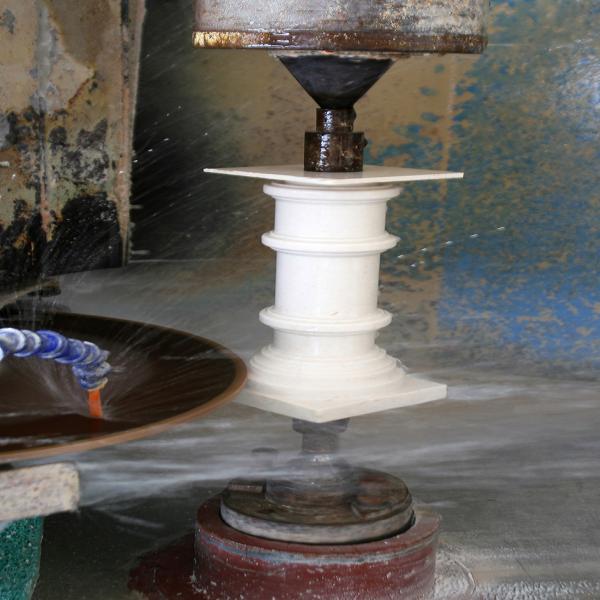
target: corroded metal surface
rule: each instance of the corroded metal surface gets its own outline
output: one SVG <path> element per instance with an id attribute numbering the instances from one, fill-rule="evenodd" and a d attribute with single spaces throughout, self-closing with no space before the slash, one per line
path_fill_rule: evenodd
<path id="1" fill-rule="evenodd" d="M 118 266 L 123 261 L 127 245 L 132 128 L 143 5 L 142 1 L 123 3 L 119 0 L 86 1 L 75 4 L 66 0 L 36 0 L 32 2 L 1 0 L 0 8 L 0 195 L 0 285 L 16 285 L 45 275 L 94 267 Z"/>
<path id="2" fill-rule="evenodd" d="M 483 35 L 442 34 L 433 36 L 414 34 L 378 33 L 330 32 L 292 31 L 283 33 L 230 31 L 195 31 L 193 35 L 193 45 L 199 48 L 216 49 L 232 48 L 237 49 L 302 50 L 388 52 L 411 53 L 481 53 L 487 44 Z"/>
<path id="3" fill-rule="evenodd" d="M 362 132 L 353 132 L 353 125 L 355 114 L 353 110 L 341 110 L 317 109 L 317 131 L 305 131 L 304 156 L 304 169 L 308 171 L 325 172 L 351 172 L 362 171 L 363 165 L 363 151 L 366 145 L 366 141 Z M 346 118 L 345 113 L 352 113 L 352 118 Z M 322 118 L 323 112 L 327 112 L 327 118 Z"/>
<path id="4" fill-rule="evenodd" d="M 485 44 L 485 22 L 488 4 L 487 0 L 437 0 L 426 2 L 415 0 L 343 0 L 325 2 L 314 0 L 299 3 L 294 0 L 265 0 L 261 2 L 224 0 L 198 0 L 196 4 L 196 30 L 194 34 L 194 45 L 206 48 L 252 48 L 384 51 L 395 52 L 481 52 Z"/>

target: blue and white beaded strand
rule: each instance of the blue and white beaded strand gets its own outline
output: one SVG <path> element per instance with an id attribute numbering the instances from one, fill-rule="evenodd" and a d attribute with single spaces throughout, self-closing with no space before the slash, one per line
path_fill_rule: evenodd
<path id="1" fill-rule="evenodd" d="M 54 331 L 48 330 L 31 331 L 26 329 L 6 328 L 0 328 L 0 361 L 9 355 L 21 358 L 36 356 L 41 358 L 54 360 L 59 363 L 70 365 L 75 376 L 81 387 L 88 391 L 99 390 L 107 384 L 107 375 L 111 372 L 111 367 L 107 360 L 109 352 L 102 350 L 94 343 L 68 338 Z"/>

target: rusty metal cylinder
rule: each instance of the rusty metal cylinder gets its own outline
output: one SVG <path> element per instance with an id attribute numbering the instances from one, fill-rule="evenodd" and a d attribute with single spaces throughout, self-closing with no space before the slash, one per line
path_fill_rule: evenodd
<path id="1" fill-rule="evenodd" d="M 318 108 L 317 113 L 317 131 L 305 131 L 304 156 L 304 168 L 308 171 L 331 172 L 350 172 L 361 171 L 363 166 L 363 151 L 367 143 L 363 132 L 353 132 L 353 125 L 356 114 L 353 109 L 328 109 Z"/>
<path id="2" fill-rule="evenodd" d="M 194 44 L 206 48 L 249 48 L 317 50 L 337 51 L 479 53 L 485 47 L 485 22 L 490 0 L 388 0 L 384 2 L 372 0 L 240 0 L 196 0 Z"/>
<path id="3" fill-rule="evenodd" d="M 147 555 L 130 574 L 129 587 L 150 600 L 178 599 L 217 600 L 233 599 L 240 600 L 296 600 L 300 598 L 327 600 L 423 600 L 433 596 L 439 516 L 418 510 L 414 526 L 407 531 L 381 540 L 358 544 L 316 545 L 275 541 L 245 534 L 231 528 L 221 519 L 218 499 L 212 499 L 201 506 L 198 512 L 194 541 L 187 537 L 173 545 Z"/>
<path id="4" fill-rule="evenodd" d="M 275 541 L 253 536 L 232 529 L 220 517 L 218 500 L 206 502 L 199 510 L 196 529 L 195 546 L 194 590 L 202 600 L 244 599 L 249 600 L 315 598 L 326 600 L 358 599 L 379 600 L 421 600 L 431 597 L 434 586 L 434 575 L 439 519 L 436 515 L 422 511 L 417 512 L 415 523 L 408 531 L 377 541 L 356 544 L 316 545 Z M 161 585 L 164 574 L 155 569 L 152 584 L 155 588 Z M 176 598 L 174 594 L 159 597 Z"/>

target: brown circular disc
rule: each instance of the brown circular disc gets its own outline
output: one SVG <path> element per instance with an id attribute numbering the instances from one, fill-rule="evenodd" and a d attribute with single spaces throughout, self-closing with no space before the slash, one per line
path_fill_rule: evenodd
<path id="1" fill-rule="evenodd" d="M 36 317 L 35 321 L 12 315 L 0 319 L 1 326 L 34 329 L 51 329 L 69 337 L 94 342 L 101 348 L 110 351 L 109 363 L 114 367 L 102 392 L 103 419 L 91 418 L 87 415 L 87 394 L 77 383 L 69 366 L 51 360 L 9 357 L 0 363 L 0 462 L 46 457 L 83 451 L 138 439 L 159 433 L 178 424 L 201 417 L 232 399 L 241 390 L 246 378 L 246 367 L 239 357 L 213 341 L 187 333 L 155 325 L 104 317 L 63 313 L 54 313 Z"/>

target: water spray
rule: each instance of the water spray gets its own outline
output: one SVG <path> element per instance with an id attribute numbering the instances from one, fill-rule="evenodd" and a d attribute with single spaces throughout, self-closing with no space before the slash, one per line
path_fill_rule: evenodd
<path id="1" fill-rule="evenodd" d="M 57 332 L 49 330 L 42 330 L 32 331 L 24 329 L 8 328 L 0 328 L 0 361 L 9 356 L 20 358 L 37 357 L 62 364 L 71 365 L 72 371 L 79 385 L 87 392 L 89 415 L 94 418 L 102 418 L 101 390 L 106 384 L 108 380 L 107 376 L 113 368 L 107 361 L 110 352 L 101 349 L 94 343 L 66 337 Z"/>

